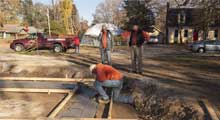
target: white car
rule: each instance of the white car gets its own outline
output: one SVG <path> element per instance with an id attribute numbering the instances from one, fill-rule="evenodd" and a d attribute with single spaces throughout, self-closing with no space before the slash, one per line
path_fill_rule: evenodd
<path id="1" fill-rule="evenodd" d="M 150 36 L 150 38 L 148 42 L 149 43 L 157 44 L 158 42 L 159 41 L 157 36 Z"/>

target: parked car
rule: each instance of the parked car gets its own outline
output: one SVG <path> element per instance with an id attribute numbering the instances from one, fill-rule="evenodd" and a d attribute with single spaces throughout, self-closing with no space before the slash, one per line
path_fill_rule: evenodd
<path id="1" fill-rule="evenodd" d="M 27 37 L 23 39 L 12 40 L 14 41 L 10 44 L 10 48 L 17 52 L 20 52 L 29 49 L 41 49 L 52 50 L 57 53 L 61 52 L 65 52 L 66 50 L 71 48 L 75 48 L 74 42 L 75 38 L 70 37 L 66 38 L 46 38 L 44 34 L 42 33 L 34 33 L 36 34 L 31 34 Z"/>
<path id="2" fill-rule="evenodd" d="M 157 36 L 150 36 L 150 38 L 148 42 L 150 44 L 157 44 L 158 42 L 159 41 Z"/>
<path id="3" fill-rule="evenodd" d="M 201 40 L 203 41 L 198 41 L 194 43 L 193 42 L 190 46 L 190 48 L 193 52 L 204 53 L 208 51 L 220 51 L 220 41 L 218 40 Z"/>

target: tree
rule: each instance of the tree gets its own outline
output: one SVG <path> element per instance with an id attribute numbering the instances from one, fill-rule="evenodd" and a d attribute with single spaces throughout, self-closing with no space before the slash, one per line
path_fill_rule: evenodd
<path id="1" fill-rule="evenodd" d="M 20 11 L 21 3 L 20 5 L 20 0 L 0 0 L 0 23 L 1 25 L 9 23 L 18 23 L 19 21 Z"/>
<path id="2" fill-rule="evenodd" d="M 153 11 L 154 10 L 150 7 L 151 3 L 151 0 L 124 0 L 124 7 L 127 12 L 127 17 L 128 19 L 125 25 L 126 28 L 131 28 L 134 24 L 138 24 L 142 30 L 143 29 L 150 31 L 152 30 L 151 26 L 155 24 L 155 17 Z"/>
<path id="3" fill-rule="evenodd" d="M 47 15 L 46 17 L 47 6 L 43 5 L 45 4 L 40 3 L 36 3 L 33 7 L 33 9 L 32 13 L 33 11 L 32 15 L 33 13 L 32 20 L 33 18 L 32 25 L 35 26 L 37 28 L 42 28 L 40 29 L 48 27 L 47 26 Z"/>
<path id="4" fill-rule="evenodd" d="M 199 8 L 198 13 L 195 17 L 194 19 L 195 21 L 194 25 L 195 25 L 197 30 L 203 32 L 203 38 L 206 39 L 208 35 L 208 31 L 209 31 L 211 26 L 218 24 L 220 24 L 220 1 L 218 0 L 205 0 L 199 1 L 201 0 L 195 0 L 198 1 L 193 4 L 193 5 Z"/>
<path id="5" fill-rule="evenodd" d="M 70 27 L 71 23 L 70 25 L 70 21 L 71 19 L 73 6 L 71 5 L 73 5 L 72 0 L 62 0 L 60 3 L 60 9 L 61 15 L 63 19 L 64 26 L 68 34 L 69 32 L 70 34 L 70 30 L 71 31 L 69 27 Z"/>
<path id="6" fill-rule="evenodd" d="M 33 18 L 34 14 L 33 16 L 33 7 L 34 9 L 33 1 L 31 0 L 22 0 L 21 2 L 22 6 L 21 11 L 22 11 L 23 19 L 23 24 L 26 24 L 30 26 L 33 26 L 34 19 Z"/>
<path id="7" fill-rule="evenodd" d="M 52 20 L 50 24 L 51 24 L 51 32 L 55 34 L 66 34 L 66 31 L 64 26 L 62 26 L 64 25 L 59 23 L 59 22 Z M 48 32 L 48 29 L 46 29 L 46 32 Z"/>
<path id="8" fill-rule="evenodd" d="M 125 21 L 126 17 L 125 15 L 125 11 L 123 10 L 121 5 L 122 5 L 123 0 L 105 0 L 105 1 L 101 3 L 97 6 L 95 14 L 93 14 L 93 24 L 100 23 L 110 23 L 114 24 L 118 26 L 122 26 L 124 21 Z"/>
<path id="9" fill-rule="evenodd" d="M 76 35 L 77 34 L 79 33 L 80 29 L 80 23 L 79 16 L 77 8 L 75 4 L 73 4 L 72 14 L 71 21 L 71 33 Z"/>

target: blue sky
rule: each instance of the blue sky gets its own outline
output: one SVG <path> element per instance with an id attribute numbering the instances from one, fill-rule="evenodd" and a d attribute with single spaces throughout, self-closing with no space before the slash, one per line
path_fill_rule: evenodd
<path id="1" fill-rule="evenodd" d="M 89 21 L 89 23 L 91 23 L 93 19 L 92 14 L 95 13 L 96 6 L 101 2 L 104 0 L 74 0 L 74 2 L 76 5 L 78 9 L 80 17 Z M 51 0 L 33 0 L 34 3 L 39 2 L 46 4 L 51 4 Z"/>

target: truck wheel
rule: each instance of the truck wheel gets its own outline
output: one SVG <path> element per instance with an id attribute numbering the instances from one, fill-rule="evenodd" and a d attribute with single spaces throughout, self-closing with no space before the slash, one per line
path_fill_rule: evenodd
<path id="1" fill-rule="evenodd" d="M 203 48 L 199 48 L 198 51 L 200 53 L 205 53 L 205 49 Z"/>
<path id="2" fill-rule="evenodd" d="M 20 52 L 24 50 L 24 46 L 21 44 L 16 44 L 14 48 L 14 49 L 16 52 Z"/>
<path id="3" fill-rule="evenodd" d="M 55 53 L 59 53 L 63 51 L 63 47 L 59 44 L 55 44 L 53 50 Z"/>

